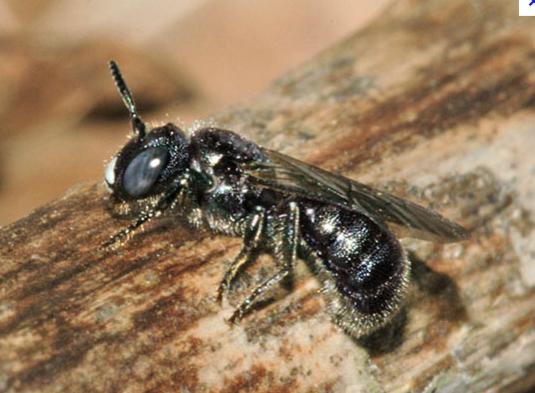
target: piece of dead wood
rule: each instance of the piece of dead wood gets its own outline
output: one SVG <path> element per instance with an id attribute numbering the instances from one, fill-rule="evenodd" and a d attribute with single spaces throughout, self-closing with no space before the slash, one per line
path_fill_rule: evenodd
<path id="1" fill-rule="evenodd" d="M 529 18 L 518 18 L 516 4 L 503 1 L 407 0 L 393 3 L 390 11 L 365 29 L 277 81 L 265 94 L 214 118 L 218 125 L 238 131 L 259 143 L 365 182 L 384 184 L 402 196 L 426 203 L 474 230 L 472 239 L 463 243 L 444 245 L 414 241 L 405 243 L 413 262 L 413 279 L 406 308 L 389 328 L 358 344 L 339 331 L 328 319 L 321 297 L 315 293 L 319 285 L 303 265 L 297 269 L 295 290 L 280 296 L 232 328 L 224 321 L 248 286 L 261 279 L 273 264 L 266 256 L 240 281 L 236 292 L 222 308 L 215 303 L 214 294 L 227 262 L 237 251 L 241 241 L 188 230 L 178 222 L 165 221 L 149 227 L 116 252 L 97 250 L 97 246 L 126 223 L 110 217 L 106 209 L 106 193 L 100 185 L 79 185 L 59 199 L 0 231 L 0 391 L 36 392 L 434 392 L 527 391 L 535 382 L 535 282 L 533 226 L 535 179 L 535 25 Z"/>

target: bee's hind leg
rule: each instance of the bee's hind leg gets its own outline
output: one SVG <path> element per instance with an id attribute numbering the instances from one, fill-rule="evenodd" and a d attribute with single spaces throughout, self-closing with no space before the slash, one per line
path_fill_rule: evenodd
<path id="1" fill-rule="evenodd" d="M 226 271 L 217 291 L 217 301 L 221 302 L 223 295 L 229 288 L 233 281 L 237 276 L 240 271 L 245 265 L 251 261 L 262 237 L 264 229 L 265 215 L 265 210 L 259 207 L 256 212 L 248 217 L 246 222 L 242 248 L 238 254 L 231 263 Z"/>
<path id="2" fill-rule="evenodd" d="M 297 249 L 299 242 L 299 208 L 296 202 L 289 202 L 285 225 L 283 226 L 281 250 L 279 260 L 280 270 L 261 284 L 252 290 L 250 294 L 236 309 L 233 314 L 229 319 L 229 322 L 238 322 L 254 305 L 259 297 L 266 293 L 276 285 L 286 278 L 292 272 L 297 256 Z"/>

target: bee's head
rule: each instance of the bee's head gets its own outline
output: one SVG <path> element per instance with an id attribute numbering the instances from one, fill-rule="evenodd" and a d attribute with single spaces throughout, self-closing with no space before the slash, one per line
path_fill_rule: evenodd
<path id="1" fill-rule="evenodd" d="M 120 199 L 125 200 L 139 199 L 159 194 L 165 191 L 169 185 L 188 169 L 189 163 L 188 141 L 184 133 L 177 127 L 170 123 L 164 126 L 154 128 L 142 138 L 136 137 L 126 144 L 123 148 L 109 163 L 106 168 L 105 175 L 106 183 L 114 195 Z"/>
<path id="2" fill-rule="evenodd" d="M 147 133 L 145 124 L 138 115 L 131 95 L 125 83 L 115 62 L 111 61 L 110 68 L 118 89 L 130 114 L 134 136 L 108 164 L 105 173 L 105 180 L 114 197 L 119 200 L 128 201 L 142 199 L 164 193 L 179 177 L 189 169 L 189 142 L 183 131 L 173 124 L 169 123 L 163 126 L 154 128 Z"/>

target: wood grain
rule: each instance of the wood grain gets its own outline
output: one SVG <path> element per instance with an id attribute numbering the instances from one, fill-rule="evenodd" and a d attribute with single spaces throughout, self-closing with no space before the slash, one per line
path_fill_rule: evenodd
<path id="1" fill-rule="evenodd" d="M 126 223 L 109 215 L 106 192 L 100 184 L 76 185 L 61 198 L 38 209 L 25 218 L 0 230 L 0 392 L 441 392 L 526 391 L 535 384 L 535 243 L 534 238 L 535 154 L 535 24 L 517 16 L 516 5 L 502 1 L 406 0 L 393 3 L 387 13 L 364 29 L 276 81 L 271 88 L 254 99 L 215 116 L 211 121 L 239 132 L 262 144 L 364 182 L 382 184 L 401 196 L 428 204 L 473 230 L 470 241 L 446 245 L 406 240 L 413 265 L 413 278 L 406 307 L 391 326 L 366 340 L 354 342 L 328 321 L 315 279 L 302 263 L 298 268 L 294 291 L 285 291 L 233 328 L 224 322 L 248 287 L 268 275 L 273 263 L 265 256 L 243 277 L 229 301 L 221 307 L 213 300 L 226 263 L 237 251 L 241 241 L 188 230 L 178 219 L 152 224 L 117 251 L 100 251 L 97 246 Z"/>

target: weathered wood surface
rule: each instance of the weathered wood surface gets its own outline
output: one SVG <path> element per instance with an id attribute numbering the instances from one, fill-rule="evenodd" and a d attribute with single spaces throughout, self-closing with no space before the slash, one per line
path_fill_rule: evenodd
<path id="1" fill-rule="evenodd" d="M 365 342 L 355 343 L 331 324 L 316 293 L 318 284 L 304 266 L 299 266 L 295 289 L 248 316 L 239 326 L 231 327 L 224 322 L 247 286 L 269 273 L 270 259 L 264 256 L 222 308 L 214 302 L 214 294 L 227 262 L 238 250 L 239 240 L 190 231 L 179 223 L 168 221 L 149 226 L 118 251 L 99 251 L 96 247 L 126 223 L 110 217 L 106 209 L 106 193 L 101 185 L 81 185 L 18 222 L 0 230 L 0 391 L 23 392 L 392 392 L 525 391 L 535 383 L 535 250 L 533 226 L 535 183 L 535 25 L 530 18 L 518 18 L 516 3 L 503 1 L 427 0 L 396 1 L 390 11 L 365 29 L 277 81 L 264 95 L 215 117 L 217 124 L 239 131 L 262 144 L 360 180 L 379 184 L 395 180 L 391 185 L 399 194 L 431 205 L 474 230 L 471 241 L 446 245 L 412 241 L 406 243 L 414 261 L 413 278 L 406 309 L 394 327 Z"/>

